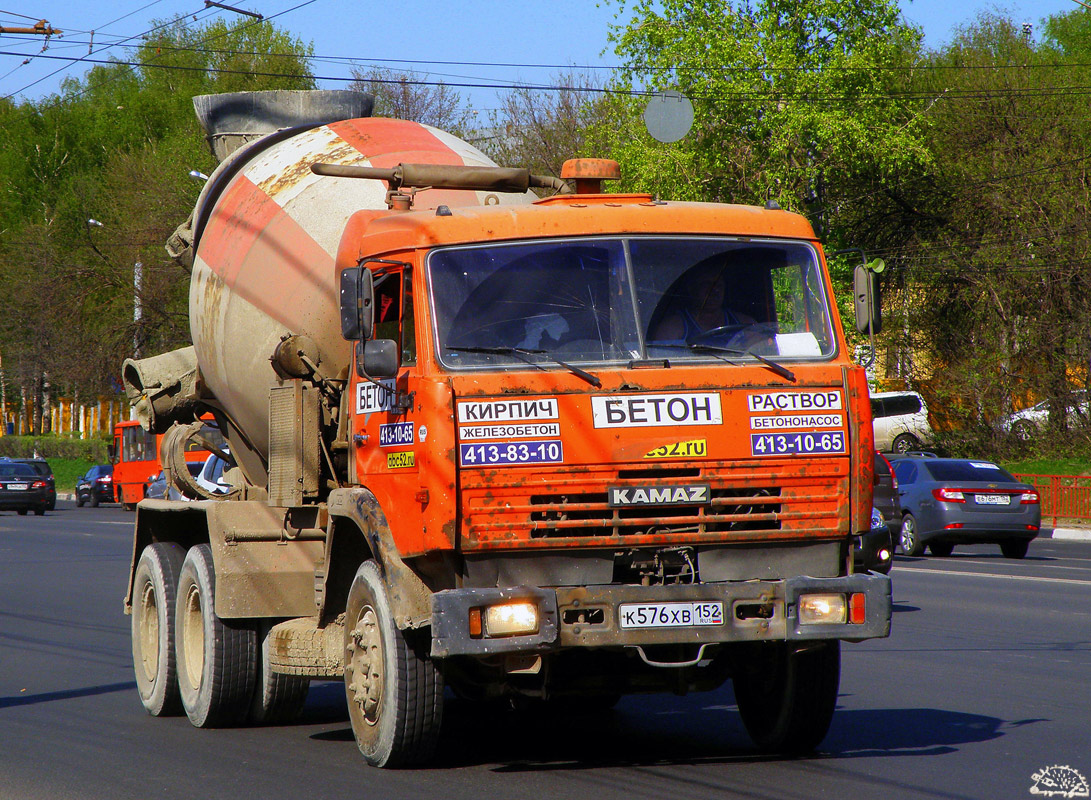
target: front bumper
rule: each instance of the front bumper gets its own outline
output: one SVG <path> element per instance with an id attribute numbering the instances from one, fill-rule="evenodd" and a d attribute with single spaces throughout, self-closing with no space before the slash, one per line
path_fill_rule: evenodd
<path id="1" fill-rule="evenodd" d="M 794 577 L 786 580 L 746 581 L 660 586 L 610 585 L 550 588 L 529 587 L 445 590 L 433 595 L 431 656 L 439 658 L 456 655 L 489 655 L 501 653 L 539 653 L 579 647 L 617 647 L 674 644 L 715 644 L 740 642 L 833 639 L 856 641 L 889 635 L 891 614 L 891 581 L 887 576 L 869 573 L 831 578 Z M 619 620 L 622 604 L 644 604 L 673 602 L 722 602 L 724 607 L 723 624 L 684 627 L 624 628 Z M 513 600 L 533 601 L 539 609 L 539 628 L 536 633 L 498 638 L 471 637 L 468 623 L 470 609 Z M 863 595 L 866 613 L 863 623 L 804 624 L 798 615 L 799 596 L 810 593 Z"/>

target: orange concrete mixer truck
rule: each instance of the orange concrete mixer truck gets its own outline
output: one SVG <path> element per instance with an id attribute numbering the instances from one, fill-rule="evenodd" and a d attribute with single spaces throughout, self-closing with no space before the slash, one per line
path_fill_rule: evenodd
<path id="1" fill-rule="evenodd" d="M 235 463 L 225 474 L 232 491 L 211 494 L 177 468 L 171 479 L 192 501 L 143 500 L 138 506 L 126 601 L 139 697 L 153 716 L 183 711 L 197 727 L 286 720 L 301 711 L 310 679 L 343 679 L 352 728 L 367 763 L 390 767 L 422 763 L 435 752 L 447 686 L 463 698 L 608 708 L 625 693 L 711 691 L 731 679 L 741 719 L 760 749 L 788 754 L 813 749 L 828 731 L 838 694 L 841 643 L 887 636 L 891 610 L 889 578 L 853 569 L 852 540 L 870 527 L 873 446 L 866 374 L 851 361 L 820 245 L 806 219 L 778 208 L 668 201 L 641 194 L 604 194 L 602 181 L 619 177 L 614 161 L 572 160 L 557 179 L 494 165 L 471 145 L 419 123 L 369 117 L 369 98 L 345 92 L 277 92 L 197 97 L 194 103 L 221 162 L 167 248 L 191 269 L 191 347 L 123 365 L 127 388 L 144 424 L 177 453 L 211 413 Z M 878 324 L 878 297 L 866 290 L 856 298 L 861 331 Z"/>

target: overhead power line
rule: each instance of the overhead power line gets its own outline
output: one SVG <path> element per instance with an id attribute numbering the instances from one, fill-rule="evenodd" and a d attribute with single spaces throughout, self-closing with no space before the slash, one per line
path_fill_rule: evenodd
<path id="1" fill-rule="evenodd" d="M 722 92 L 714 94 L 692 94 L 690 99 L 744 102 L 777 103 L 785 101 L 824 102 L 891 100 L 932 100 L 938 94 L 934 91 L 909 90 L 884 93 L 826 94 L 802 90 L 794 93 L 769 94 L 755 91 Z M 35 57 L 81 63 L 130 66 L 145 69 L 160 69 L 193 72 L 210 72 L 216 74 L 235 74 L 265 77 L 303 78 L 335 82 L 354 82 L 356 77 L 294 73 L 260 72 L 233 69 L 164 64 L 121 59 L 108 59 L 42 54 Z M 443 85 L 453 88 L 514 89 L 536 88 L 545 91 L 572 91 L 589 93 L 638 96 L 647 96 L 655 93 L 658 89 L 636 90 L 624 90 L 587 86 L 579 87 L 542 84 L 504 82 L 500 80 L 482 79 L 471 82 L 455 82 L 426 80 L 372 79 L 377 83 L 403 84 L 429 86 Z M 1082 97 L 1091 93 L 1091 84 L 1061 87 L 1038 87 L 1032 88 L 947 90 L 941 95 L 945 99 L 987 100 L 992 98 L 1045 97 Z M 3 50 L 0 55 L 20 56 L 25 54 Z"/>

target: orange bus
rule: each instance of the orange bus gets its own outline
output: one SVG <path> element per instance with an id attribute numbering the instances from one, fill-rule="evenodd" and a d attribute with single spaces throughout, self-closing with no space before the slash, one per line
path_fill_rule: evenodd
<path id="1" fill-rule="evenodd" d="M 127 510 L 135 510 L 136 504 L 144 498 L 147 484 L 156 477 L 162 468 L 158 452 L 164 435 L 156 435 L 146 431 L 138 421 L 129 420 L 116 423 L 114 431 L 114 444 L 112 449 L 113 475 L 115 498 Z M 185 454 L 186 462 L 202 462 L 210 455 L 209 451 L 191 442 Z"/>

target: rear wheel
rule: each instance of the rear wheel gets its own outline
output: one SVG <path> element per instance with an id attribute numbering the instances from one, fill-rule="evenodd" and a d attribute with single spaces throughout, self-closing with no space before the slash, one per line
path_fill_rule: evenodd
<path id="1" fill-rule="evenodd" d="M 309 689 L 309 679 L 302 676 L 282 674 L 272 671 L 269 656 L 271 622 L 263 621 L 257 628 L 258 645 L 257 650 L 258 659 L 254 692 L 250 708 L 249 719 L 254 723 L 271 725 L 288 723 L 298 717 L 304 706 Z"/>
<path id="2" fill-rule="evenodd" d="M 92 507 L 98 507 L 100 503 L 98 496 L 92 491 L 89 498 L 89 505 Z"/>
<path id="3" fill-rule="evenodd" d="M 250 625 L 228 623 L 215 614 L 215 576 L 210 546 L 202 543 L 190 549 L 183 564 L 179 580 L 175 613 L 176 651 L 179 688 L 183 706 L 192 724 L 198 727 L 219 727 L 240 723 L 247 717 L 254 690 L 256 659 L 256 632 Z"/>
<path id="4" fill-rule="evenodd" d="M 427 639 L 398 629 L 393 620 L 386 588 L 376 563 L 369 560 L 360 566 L 349 590 L 345 629 L 345 686 L 352 729 L 361 753 L 370 765 L 384 767 L 404 767 L 426 762 L 433 754 L 442 719 L 443 678 L 427 654 Z"/>
<path id="5" fill-rule="evenodd" d="M 912 434 L 904 433 L 897 436 L 892 443 L 892 451 L 896 453 L 903 454 L 911 450 L 916 450 L 920 448 L 920 440 Z"/>
<path id="6" fill-rule="evenodd" d="M 948 542 L 930 542 L 928 548 L 933 555 L 940 557 L 946 557 L 951 555 L 955 546 Z"/>
<path id="7" fill-rule="evenodd" d="M 839 688 L 840 668 L 840 641 L 834 640 L 811 643 L 799 649 L 782 642 L 756 644 L 732 679 L 740 714 L 747 730 L 757 745 L 764 750 L 789 754 L 802 754 L 812 750 L 824 739 L 832 720 Z"/>
<path id="8" fill-rule="evenodd" d="M 1000 545 L 1002 553 L 1005 558 L 1017 559 L 1021 559 L 1025 557 L 1029 548 L 1029 540 L 1012 540 L 1003 542 Z"/>
<path id="9" fill-rule="evenodd" d="M 903 517 L 900 535 L 900 543 L 902 550 L 905 555 L 916 557 L 922 555 L 924 550 L 924 546 L 920 539 L 915 518 L 912 514 L 907 514 Z"/>
<path id="10" fill-rule="evenodd" d="M 173 543 L 157 543 L 145 547 L 138 562 L 134 577 L 131 624 L 132 650 L 136 682 L 141 701 L 148 713 L 154 716 L 174 715 L 181 712 L 176 671 L 174 633 L 174 613 L 178 581 L 185 555 L 184 549 Z"/>

